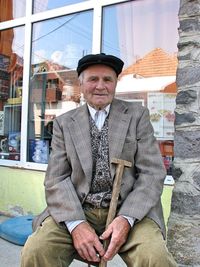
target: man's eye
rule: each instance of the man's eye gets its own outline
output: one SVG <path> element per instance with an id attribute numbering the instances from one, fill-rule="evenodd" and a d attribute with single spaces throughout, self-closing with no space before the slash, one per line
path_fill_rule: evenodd
<path id="1" fill-rule="evenodd" d="M 90 81 L 94 81 L 98 80 L 94 77 L 93 77 L 88 80 Z"/>
<path id="2" fill-rule="evenodd" d="M 104 81 L 107 82 L 112 82 L 112 79 L 108 77 L 109 78 L 105 78 Z"/>

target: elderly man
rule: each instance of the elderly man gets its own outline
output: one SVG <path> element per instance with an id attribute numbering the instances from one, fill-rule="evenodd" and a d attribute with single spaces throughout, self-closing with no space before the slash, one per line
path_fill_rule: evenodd
<path id="1" fill-rule="evenodd" d="M 173 267 L 177 266 L 166 247 L 165 240 L 165 228 L 160 197 L 163 189 L 163 184 L 166 173 L 149 118 L 148 109 L 138 104 L 119 100 L 114 98 L 117 79 L 123 67 L 123 62 L 115 56 L 102 54 L 84 56 L 79 60 L 77 70 L 80 83 L 80 87 L 86 101 L 85 105 L 61 115 L 54 120 L 52 145 L 52 149 L 45 179 L 45 188 L 47 207 L 34 221 L 34 233 L 27 241 L 22 252 L 21 267 L 67 267 L 77 255 L 86 261 L 99 263 L 101 257 L 106 261 L 111 260 L 118 252 L 128 267 Z M 132 167 L 124 170 L 116 216 L 105 231 L 105 225 L 112 192 L 113 181 L 115 174 L 115 167 L 111 162 L 112 158 L 118 158 L 132 162 Z M 102 245 L 102 240 L 110 239 L 109 245 L 106 252 Z"/>

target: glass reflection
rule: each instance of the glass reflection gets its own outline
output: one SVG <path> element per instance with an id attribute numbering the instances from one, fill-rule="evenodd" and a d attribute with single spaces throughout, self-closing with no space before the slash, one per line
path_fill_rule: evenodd
<path id="1" fill-rule="evenodd" d="M 34 11 L 32 12 L 37 13 L 42 12 L 48 10 L 61 7 L 68 5 L 74 4 L 86 1 L 88 0 L 62 0 L 58 1 L 52 0 L 42 0 L 44 1 L 38 0 L 34 0 Z"/>
<path id="2" fill-rule="evenodd" d="M 103 9 L 103 22 L 102 51 L 109 54 L 113 54 L 120 57 L 125 63 L 124 69 L 120 76 L 116 90 L 117 97 L 143 105 L 147 106 L 149 110 L 151 122 L 154 128 L 155 135 L 158 139 L 163 159 L 168 173 L 170 176 L 173 157 L 174 121 L 175 98 L 177 93 L 176 82 L 178 30 L 178 20 L 179 0 L 155 0 L 143 1 L 137 0 L 121 4 L 109 6 Z"/>
<path id="3" fill-rule="evenodd" d="M 69 110 L 77 107 L 80 103 L 80 93 L 78 85 L 77 74 L 75 69 L 79 58 L 86 54 L 91 53 L 92 41 L 92 12 L 88 11 L 71 15 L 53 19 L 42 22 L 35 23 L 33 27 L 32 50 L 31 76 L 30 81 L 30 93 L 29 116 L 28 148 L 28 160 L 32 162 L 41 163 L 47 163 L 49 154 L 51 150 L 52 126 L 53 119 L 57 116 Z"/>
<path id="4" fill-rule="evenodd" d="M 20 150 L 21 128 L 21 113 L 22 97 L 23 75 L 23 64 L 24 42 L 24 27 L 17 27 L 19 28 L 14 28 L 0 32 L 0 159 L 20 160 Z"/>
<path id="5" fill-rule="evenodd" d="M 0 11 L 1 9 L 0 16 L 0 22 L 6 21 L 21 17 L 25 16 L 26 4 L 26 0 L 3 0 L 5 1 L 0 1 Z"/>

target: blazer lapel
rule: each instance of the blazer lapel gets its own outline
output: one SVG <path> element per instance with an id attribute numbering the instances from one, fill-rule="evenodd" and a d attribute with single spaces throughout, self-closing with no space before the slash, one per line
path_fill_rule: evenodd
<path id="1" fill-rule="evenodd" d="M 72 118 L 70 127 L 69 127 L 71 135 L 73 142 L 74 145 L 82 167 L 85 174 L 87 178 L 88 178 L 90 182 L 92 178 L 92 154 L 91 145 L 90 132 L 89 121 L 88 110 L 86 105 L 80 107 L 79 111 L 75 113 L 73 117 L 70 118 Z"/>
<path id="2" fill-rule="evenodd" d="M 121 153 L 123 148 L 129 125 L 130 121 L 132 115 L 127 112 L 128 111 L 128 107 L 126 106 L 121 102 L 116 99 L 115 98 L 111 106 L 109 118 L 109 159 L 111 163 L 112 158 L 120 158 Z M 115 173 L 115 167 L 112 163 L 111 166 L 111 176 L 113 177 Z"/>
<path id="3" fill-rule="evenodd" d="M 90 183 L 91 182 L 92 176 L 92 154 L 90 134 L 89 119 L 87 105 L 83 105 L 85 106 L 80 107 L 79 111 L 75 112 L 71 119 L 71 124 L 69 128 L 74 145 L 81 164 L 84 172 Z M 109 127 L 108 132 L 109 130 L 109 159 L 111 163 L 112 158 L 120 158 L 120 157 L 124 144 L 127 133 L 130 120 L 132 115 L 127 113 L 128 109 L 126 105 L 116 99 L 114 99 L 110 109 L 109 120 Z M 115 167 L 112 163 L 110 167 L 111 172 L 111 176 L 114 177 L 115 171 Z"/>

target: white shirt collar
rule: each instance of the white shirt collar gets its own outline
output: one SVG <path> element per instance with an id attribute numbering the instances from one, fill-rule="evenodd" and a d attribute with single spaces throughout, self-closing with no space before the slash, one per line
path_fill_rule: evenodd
<path id="1" fill-rule="evenodd" d="M 90 114 L 93 119 L 94 121 L 95 119 L 95 115 L 98 110 L 95 109 L 88 104 L 87 104 Z M 99 111 L 102 112 L 100 111 L 105 112 L 105 116 L 106 114 L 105 118 L 106 117 L 108 116 L 110 109 L 110 104 L 108 105 L 102 110 Z"/>

